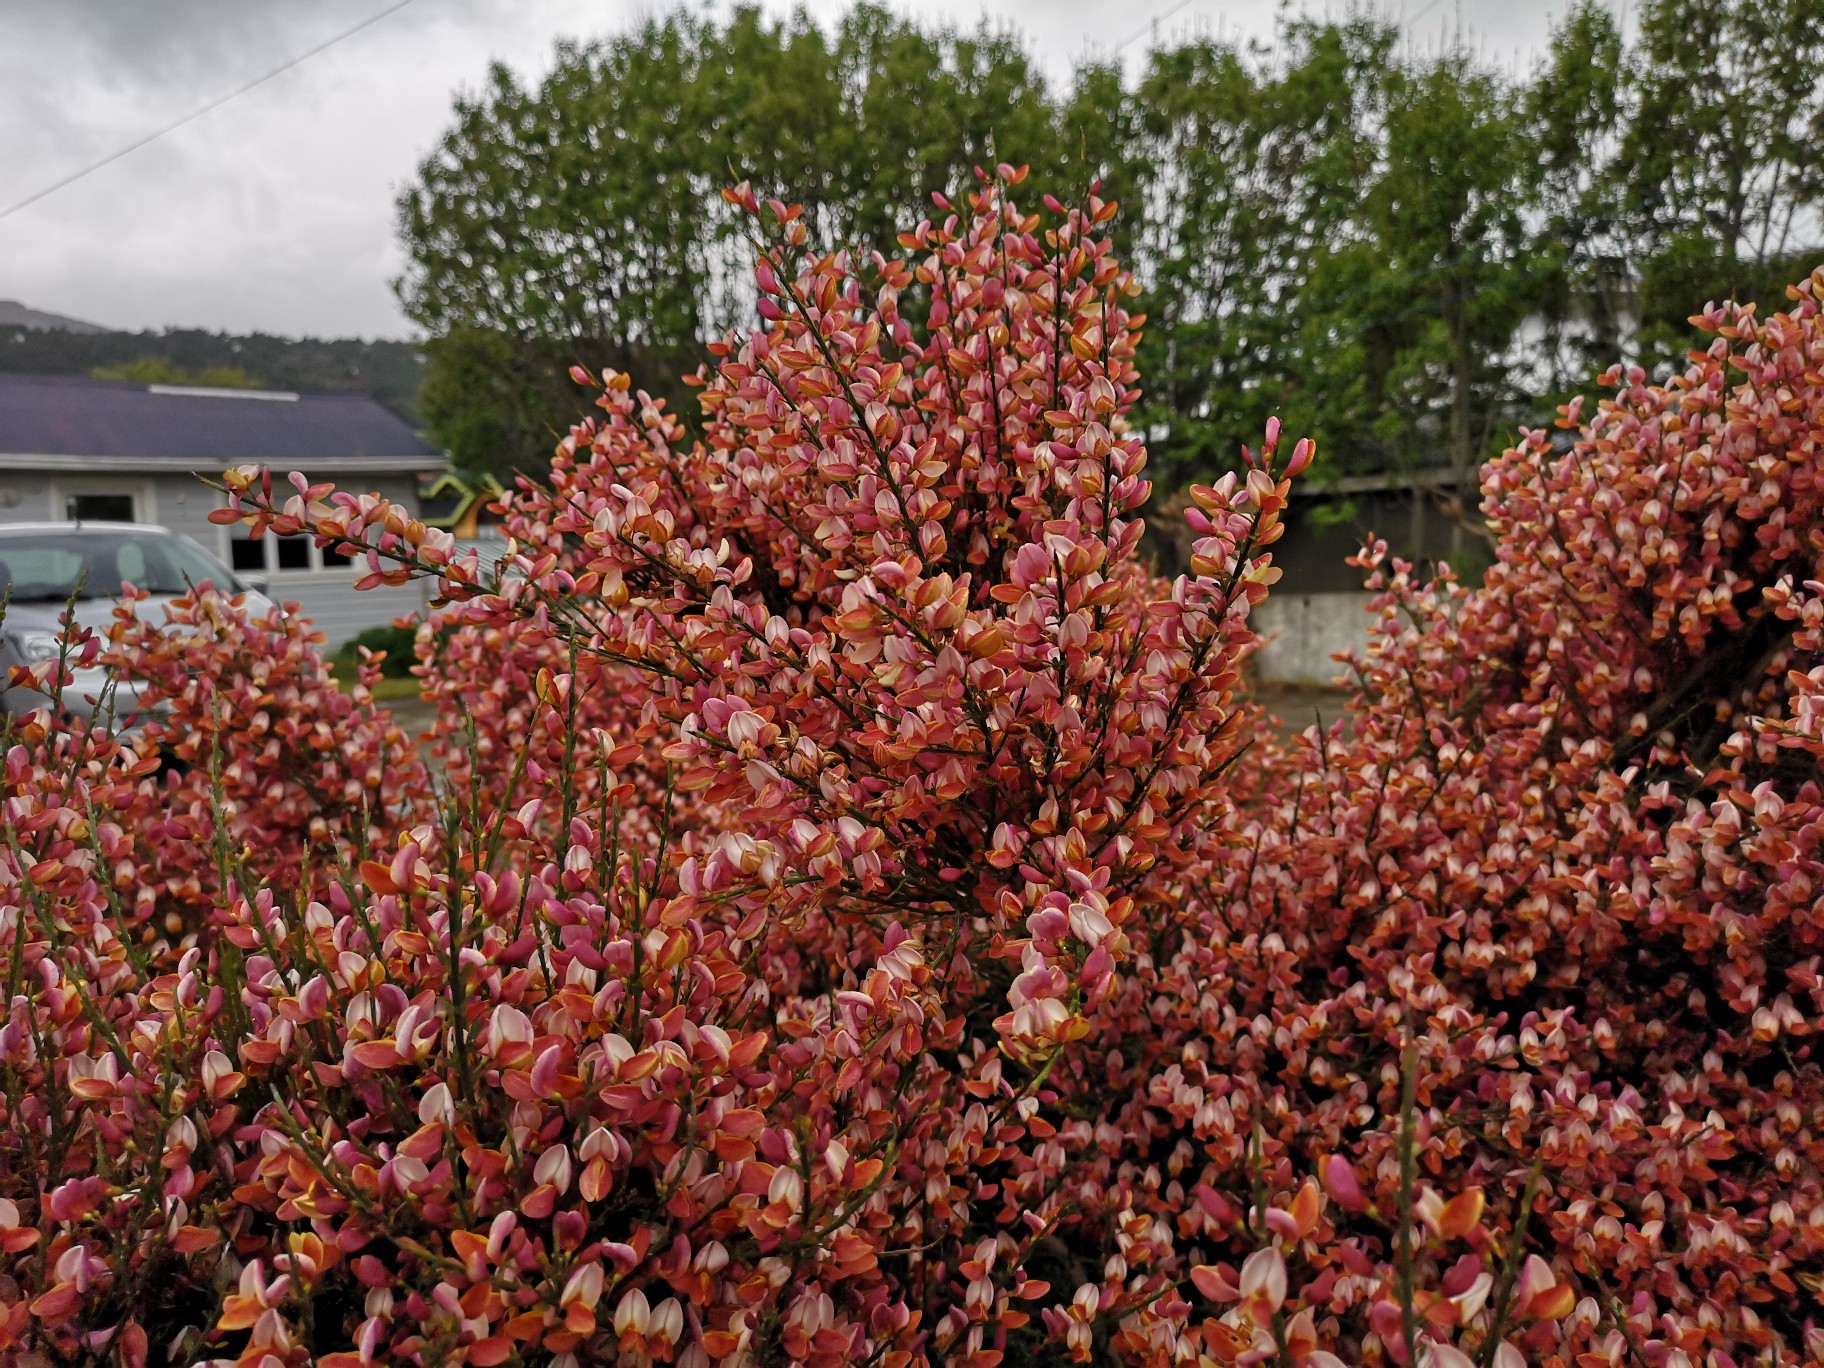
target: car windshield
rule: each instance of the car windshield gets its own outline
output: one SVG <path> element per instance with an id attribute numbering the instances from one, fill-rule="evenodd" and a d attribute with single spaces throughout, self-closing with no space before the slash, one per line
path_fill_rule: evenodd
<path id="1" fill-rule="evenodd" d="M 14 603 L 115 597 L 125 581 L 154 594 L 179 594 L 206 580 L 235 593 L 246 588 L 227 569 L 188 539 L 176 535 L 152 532 L 83 530 L 0 534 L 0 590 L 7 590 Z"/>

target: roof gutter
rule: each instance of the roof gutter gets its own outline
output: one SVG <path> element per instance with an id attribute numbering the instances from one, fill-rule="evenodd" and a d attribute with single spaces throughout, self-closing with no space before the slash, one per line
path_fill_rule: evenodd
<path id="1" fill-rule="evenodd" d="M 313 475 L 320 473 L 353 473 L 376 474 L 440 472 L 448 468 L 447 456 L 435 453 L 368 457 L 290 457 L 264 461 L 250 457 L 215 459 L 176 457 L 99 456 L 0 452 L 0 470 L 42 471 L 48 474 L 90 473 L 185 474 L 220 471 L 240 464 L 263 464 L 284 468 L 298 467 Z"/>

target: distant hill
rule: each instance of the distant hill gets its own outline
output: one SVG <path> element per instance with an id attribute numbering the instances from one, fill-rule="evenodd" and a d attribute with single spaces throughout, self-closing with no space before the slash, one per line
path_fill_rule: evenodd
<path id="1" fill-rule="evenodd" d="M 0 305 L 0 371 L 87 376 L 98 370 L 171 368 L 194 375 L 224 368 L 236 369 L 261 387 L 308 392 L 360 391 L 369 393 L 417 427 L 421 425 L 418 400 L 425 360 L 421 344 L 402 341 L 292 339 L 263 334 L 239 336 L 196 329 L 132 332 L 105 330 L 70 319 L 47 324 L 32 321 L 59 317 L 7 302 Z"/>
<path id="2" fill-rule="evenodd" d="M 57 314 L 31 308 L 15 300 L 0 300 L 0 329 L 8 327 L 42 330 L 56 330 L 89 335 L 104 333 L 108 330 L 99 325 Z"/>

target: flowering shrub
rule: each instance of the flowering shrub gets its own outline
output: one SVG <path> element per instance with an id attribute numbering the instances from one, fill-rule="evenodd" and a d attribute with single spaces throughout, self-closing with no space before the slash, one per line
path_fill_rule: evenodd
<path id="1" fill-rule="evenodd" d="M 1290 484 L 1312 455 L 1271 429 L 1243 473 L 1193 491 L 1191 573 L 1166 583 L 1137 558 L 1146 453 L 1122 418 L 1135 399 L 1133 285 L 1095 232 L 1110 204 L 1018 212 L 1009 167 L 962 213 L 919 225 L 864 290 L 855 262 L 813 250 L 797 211 L 732 192 L 756 225 L 760 330 L 711 348 L 700 442 L 622 375 L 601 376 L 601 412 L 505 503 L 513 555 L 489 569 L 382 499 L 230 472 L 231 517 L 360 551 L 371 583 L 434 575 L 443 601 L 416 667 L 438 708 L 439 793 L 369 702 L 339 698 L 298 632 L 199 593 L 168 637 L 124 619 L 111 649 L 172 700 L 167 721 L 123 744 L 35 717 L 9 752 L 0 912 L 10 1003 L 0 1065 L 0 1351 L 67 1361 L 971 1364 L 1104 1358 L 1139 1364 L 1797 1363 L 1824 1353 L 1805 1291 L 1824 1270 L 1817 1064 L 1824 599 L 1817 434 L 1824 425 L 1824 276 L 1800 288 L 1790 315 L 1712 311 L 1717 344 L 1663 389 L 1631 375 L 1565 455 L 1533 433 L 1486 474 L 1500 557 L 1481 588 L 1427 582 L 1371 551 L 1383 612 L 1349 721 L 1282 746 L 1235 694 Z M 189 769 L 157 778 L 160 741 Z"/>
<path id="2" fill-rule="evenodd" d="M 426 795 L 426 776 L 406 737 L 367 697 L 377 661 L 349 697 L 337 692 L 315 648 L 322 641 L 293 616 L 253 618 L 207 583 L 169 606 L 166 623 L 153 624 L 130 590 L 107 635 L 72 628 L 68 657 L 36 667 L 40 688 L 61 689 L 65 664 L 108 664 L 117 680 L 137 685 L 145 723 L 125 740 L 61 723 L 47 710 L 14 729 L 5 761 L 5 852 L 0 857 L 0 922 L 7 930 L 8 1019 L 0 1031 L 0 1101 L 8 1158 L 0 1188 L 0 1250 L 26 1260 L 53 1259 L 24 1280 L 8 1269 L 0 1349 L 39 1343 L 98 1358 L 111 1345 L 144 1359 L 146 1324 L 196 1290 L 167 1280 L 158 1238 L 195 1180 L 182 1163 L 166 1163 L 158 1179 L 171 1201 L 162 1206 L 132 1165 L 171 1151 L 159 1141 L 120 1168 L 104 1161 L 100 1169 L 121 1184 L 94 1232 L 100 1243 L 79 1244 L 20 1225 L 21 1204 L 49 1224 L 98 1205 L 100 1174 L 76 1152 L 83 1144 L 136 1145 L 137 1126 L 109 1120 L 137 1020 L 126 1004 L 147 991 L 169 995 L 170 970 L 208 955 L 214 1011 L 245 970 L 238 933 L 218 941 L 228 901 L 244 884 L 263 906 L 332 880 L 336 855 L 389 844 L 394 821 Z M 193 1069 L 206 1052 L 180 1031 L 170 1042 L 170 1060 Z M 176 1123 L 187 1111 L 180 1087 L 164 1120 Z M 98 1285 L 90 1270 L 109 1265 Z"/>
<path id="3" fill-rule="evenodd" d="M 1200 899 L 1151 916 L 1161 950 L 1110 1006 L 1098 1126 L 1077 1155 L 1084 1195 L 1119 1212 L 1106 1273 L 1079 1331 L 1130 1308 L 1113 1341 L 1137 1358 L 1175 1352 L 1199 1313 L 1134 1284 L 1134 1269 L 1228 1256 L 1194 1285 L 1228 1307 L 1235 1348 L 1294 1358 L 1313 1340 L 1365 1359 L 1501 1362 L 1653 1363 L 1818 1362 L 1824 1353 L 1815 1300 L 1824 1272 L 1824 1199 L 1818 1178 L 1824 1098 L 1812 1041 L 1824 1002 L 1820 681 L 1824 679 L 1824 317 L 1824 271 L 1796 288 L 1792 312 L 1760 322 L 1752 308 L 1711 309 L 1697 319 L 1716 339 L 1665 387 L 1617 370 L 1607 399 L 1561 453 L 1538 431 L 1483 472 L 1497 562 L 1478 588 L 1418 580 L 1377 546 L 1363 560 L 1380 592 L 1377 640 L 1359 662 L 1350 722 L 1264 752 L 1256 796 L 1238 805 Z M 1227 1358 L 1230 1330 L 1204 1325 L 1202 1351 Z M 1402 1268 L 1401 1239 L 1422 1231 L 1423 1254 Z"/>
<path id="4" fill-rule="evenodd" d="M 160 790 L 161 821 L 175 825 L 146 866 L 168 878 L 179 868 L 212 868 L 223 851 L 232 861 L 253 860 L 263 885 L 287 893 L 328 872 L 323 856 L 339 849 L 361 854 L 390 845 L 391 834 L 423 812 L 430 783 L 413 745 L 368 692 L 379 677 L 381 660 L 369 658 L 351 694 L 338 690 L 319 651 L 323 639 L 293 614 L 251 620 L 219 592 L 206 588 L 171 604 L 161 625 L 140 614 L 119 613 L 105 655 L 118 677 L 137 683 L 149 715 L 142 742 L 176 761 L 182 776 Z"/>

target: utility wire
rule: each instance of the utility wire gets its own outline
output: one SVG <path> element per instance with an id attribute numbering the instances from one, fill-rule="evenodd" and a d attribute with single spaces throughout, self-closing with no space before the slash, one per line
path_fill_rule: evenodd
<path id="1" fill-rule="evenodd" d="M 1416 23 L 1438 7 L 1444 0 L 1432 0 L 1416 13 L 1399 21 L 1401 27 L 1406 27 Z"/>
<path id="2" fill-rule="evenodd" d="M 1143 37 L 1156 30 L 1159 25 L 1188 6 L 1193 0 L 1179 0 L 1179 2 L 1154 17 L 1115 46 L 1110 52 L 1111 57 L 1121 52 Z"/>
<path id="3" fill-rule="evenodd" d="M 1 220 L 104 168 L 301 64 L 410 5 L 415 0 L 397 0 L 388 7 L 295 56 L 264 74 L 201 106 L 176 120 L 14 203 L 0 211 Z"/>

